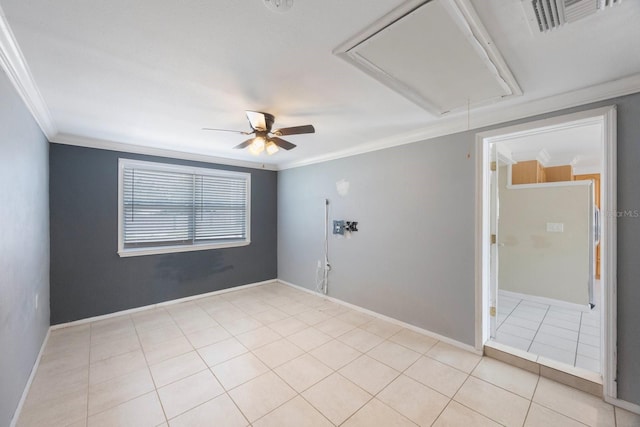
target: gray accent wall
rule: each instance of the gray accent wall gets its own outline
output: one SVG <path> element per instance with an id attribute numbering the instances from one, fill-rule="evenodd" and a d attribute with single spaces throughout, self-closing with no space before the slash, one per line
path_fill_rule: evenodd
<path id="1" fill-rule="evenodd" d="M 278 182 L 278 271 L 280 279 L 311 289 L 315 288 L 317 263 L 323 252 L 323 198 L 330 199 L 330 219 L 359 220 L 359 231 L 350 239 L 329 237 L 331 269 L 328 295 L 412 324 L 472 346 L 474 342 L 475 135 L 486 128 L 436 138 L 411 144 L 280 172 Z M 640 250 L 640 219 L 637 214 L 618 218 L 618 397 L 640 405 L 640 309 L 640 265 L 637 261 Z M 491 127 L 496 128 L 613 104 L 618 105 L 618 211 L 640 212 L 640 94 L 623 97 Z M 349 182 L 348 195 L 339 195 L 335 183 L 341 180 Z"/>
<path id="2" fill-rule="evenodd" d="M 48 142 L 4 73 L 0 69 L 0 426 L 8 426 L 13 417 L 49 327 L 49 223 L 48 200 Z M 38 307 L 36 308 L 36 294 L 38 298 Z"/>
<path id="3" fill-rule="evenodd" d="M 277 278 L 277 226 L 276 222 L 277 196 L 277 174 L 273 171 L 250 169 L 56 144 L 51 144 L 50 155 L 51 285 L 51 324 L 57 324 L 115 312 L 175 299 Z M 247 172 L 251 173 L 251 244 L 247 246 L 156 255 L 121 257 L 117 254 L 118 224 L 118 158 L 125 158 Z"/>

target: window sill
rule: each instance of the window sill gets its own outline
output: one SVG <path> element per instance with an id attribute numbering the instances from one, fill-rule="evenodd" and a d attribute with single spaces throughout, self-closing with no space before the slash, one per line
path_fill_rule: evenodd
<path id="1" fill-rule="evenodd" d="M 245 246 L 250 245 L 251 241 L 239 241 L 237 242 L 230 242 L 214 244 L 183 245 L 177 246 L 150 247 L 140 248 L 133 248 L 121 249 L 117 252 L 120 257 L 129 257 L 173 253 L 197 251 L 205 250 L 220 249 Z"/>

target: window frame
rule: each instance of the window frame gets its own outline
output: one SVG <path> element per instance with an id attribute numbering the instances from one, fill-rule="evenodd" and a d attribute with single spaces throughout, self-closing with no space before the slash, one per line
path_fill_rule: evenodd
<path id="1" fill-rule="evenodd" d="M 216 169 L 138 160 L 123 158 L 119 158 L 118 163 L 118 243 L 117 252 L 120 257 L 125 257 L 172 253 L 217 249 L 246 246 L 251 243 L 251 173 Z M 234 241 L 227 241 L 219 243 L 198 243 L 174 245 L 164 245 L 128 248 L 124 246 L 124 169 L 134 167 L 163 172 L 185 173 L 189 174 L 220 177 L 233 177 L 245 179 L 246 185 L 246 214 L 245 221 L 246 233 L 245 238 Z"/>

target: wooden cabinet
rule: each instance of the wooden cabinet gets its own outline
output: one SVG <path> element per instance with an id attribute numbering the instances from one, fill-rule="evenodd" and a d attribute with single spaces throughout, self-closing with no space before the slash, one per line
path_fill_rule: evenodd
<path id="1" fill-rule="evenodd" d="M 562 166 L 550 167 L 544 168 L 546 177 L 544 182 L 553 182 L 570 181 L 574 180 L 573 170 L 571 165 L 566 165 Z"/>
<path id="2" fill-rule="evenodd" d="M 573 169 L 571 165 L 558 166 L 545 168 L 536 160 L 529 161 L 522 161 L 512 165 L 511 184 L 515 185 L 522 184 L 531 184 L 553 182 L 574 181 Z"/>
<path id="3" fill-rule="evenodd" d="M 545 168 L 536 160 L 532 160 L 530 161 L 522 161 L 512 165 L 511 168 L 511 182 L 513 185 L 522 184 L 532 184 L 545 182 Z"/>

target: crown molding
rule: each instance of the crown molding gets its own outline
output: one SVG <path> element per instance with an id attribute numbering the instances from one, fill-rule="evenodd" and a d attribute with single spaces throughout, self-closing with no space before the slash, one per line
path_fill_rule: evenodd
<path id="1" fill-rule="evenodd" d="M 268 170 L 274 171 L 278 169 L 276 165 L 268 163 L 263 163 L 240 160 L 214 156 L 198 153 L 191 153 L 182 151 L 144 146 L 81 136 L 68 134 L 58 134 L 48 140 L 52 143 L 115 151 L 163 157 L 233 166 L 255 169 Z"/>
<path id="2" fill-rule="evenodd" d="M 492 160 L 497 161 L 499 165 L 512 165 L 518 162 L 513 158 L 513 153 L 507 149 L 503 146 L 497 145 L 495 155 L 492 154 Z"/>
<path id="3" fill-rule="evenodd" d="M 50 139 L 58 133 L 57 129 L 49 110 L 33 78 L 27 63 L 22 53 L 10 27 L 6 19 L 4 12 L 0 6 L 0 65 L 24 102 L 46 137 Z"/>
<path id="4" fill-rule="evenodd" d="M 58 130 L 37 86 L 1 7 L 0 8 L 0 65 L 7 75 L 48 140 L 55 143 L 175 158 L 267 170 L 282 170 L 310 165 L 366 153 L 451 134 L 485 127 L 605 100 L 640 92 L 640 73 L 619 79 L 558 95 L 509 105 L 475 112 L 469 121 L 465 112 L 440 119 L 432 124 L 419 129 L 383 138 L 351 148 L 282 164 L 266 164 L 174 150 L 156 148 L 61 133 Z M 412 0 L 406 3 L 412 5 L 420 4 L 423 0 Z M 466 4 L 463 0 L 457 4 Z"/>
<path id="5" fill-rule="evenodd" d="M 536 157 L 537 160 L 545 167 L 550 164 L 551 158 L 551 157 L 547 150 L 543 148 L 538 153 Z"/>
<path id="6" fill-rule="evenodd" d="M 413 131 L 378 140 L 353 148 L 279 165 L 279 170 L 283 170 L 315 164 L 420 141 L 442 136 L 481 128 L 562 110 L 640 92 L 640 73 L 634 75 L 562 94 L 536 100 L 526 101 L 520 104 L 505 106 L 499 109 L 479 112 L 471 115 L 471 119 L 469 123 L 465 114 L 461 114 L 455 117 L 443 118 L 429 126 Z"/>

